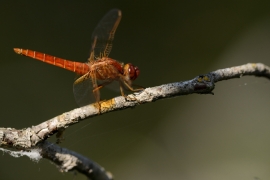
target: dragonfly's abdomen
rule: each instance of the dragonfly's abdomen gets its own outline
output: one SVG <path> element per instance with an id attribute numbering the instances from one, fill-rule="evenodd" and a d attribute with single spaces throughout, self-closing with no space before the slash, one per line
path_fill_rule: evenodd
<path id="1" fill-rule="evenodd" d="M 87 64 L 78 62 L 72 61 L 67 60 L 53 56 L 39 52 L 26 49 L 24 49 L 14 48 L 14 51 L 19 54 L 33 58 L 49 64 L 51 64 L 74 72 L 81 75 L 85 74 L 89 71 L 89 67 Z"/>

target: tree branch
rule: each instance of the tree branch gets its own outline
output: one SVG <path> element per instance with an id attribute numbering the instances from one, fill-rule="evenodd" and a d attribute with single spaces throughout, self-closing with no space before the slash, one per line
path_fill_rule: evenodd
<path id="1" fill-rule="evenodd" d="M 37 146 L 41 150 L 40 152 L 43 158 L 46 158 L 58 164 L 63 171 L 68 171 L 75 169 L 84 174 L 90 178 L 96 177 L 100 177 L 104 179 L 109 179 L 112 177 L 105 173 L 104 169 L 95 163 L 76 153 L 60 147 L 54 144 L 48 145 L 48 142 L 44 141 L 52 135 L 58 132 L 58 138 L 61 139 L 61 132 L 70 126 L 90 117 L 137 106 L 145 103 L 149 103 L 157 100 L 196 93 L 201 94 L 213 94 L 212 92 L 215 86 L 215 83 L 220 81 L 235 78 L 239 78 L 248 75 L 261 76 L 270 79 L 270 68 L 264 64 L 258 63 L 250 63 L 248 64 L 214 71 L 204 75 L 200 75 L 191 80 L 167 84 L 159 86 L 144 89 L 143 91 L 129 95 L 125 97 L 120 96 L 107 101 L 103 101 L 98 104 L 94 103 L 80 108 L 75 109 L 53 118 L 38 125 L 21 130 L 17 130 L 13 128 L 0 128 L 0 147 L 16 150 L 31 150 Z M 94 173 L 97 176 L 93 176 Z"/>
<path id="2" fill-rule="evenodd" d="M 40 153 L 42 157 L 47 159 L 53 162 L 58 165 L 58 166 L 62 172 L 67 172 L 72 170 L 76 170 L 81 173 L 87 176 L 89 179 L 94 180 L 112 180 L 113 178 L 111 173 L 107 172 L 100 166 L 96 163 L 89 159 L 77 153 L 67 149 L 61 147 L 55 144 L 45 141 L 41 143 L 39 143 L 38 148 L 40 148 Z"/>

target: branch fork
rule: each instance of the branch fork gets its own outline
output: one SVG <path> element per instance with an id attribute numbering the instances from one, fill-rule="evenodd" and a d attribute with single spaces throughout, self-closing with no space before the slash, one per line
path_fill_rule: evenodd
<path id="1" fill-rule="evenodd" d="M 24 152 L 31 151 L 39 152 L 41 157 L 48 159 L 58 165 L 61 170 L 65 172 L 76 170 L 84 174 L 91 179 L 104 179 L 108 180 L 112 179 L 112 175 L 104 170 L 101 166 L 89 159 L 79 154 L 67 149 L 62 148 L 55 144 L 50 143 L 46 140 L 53 134 L 58 133 L 57 138 L 61 141 L 63 131 L 70 126 L 88 118 L 123 109 L 130 108 L 146 103 L 150 103 L 158 100 L 196 93 L 199 94 L 212 94 L 215 87 L 215 83 L 224 80 L 243 77 L 241 76 L 252 75 L 260 77 L 264 77 L 270 79 L 270 68 L 264 64 L 258 63 L 248 63 L 248 64 L 217 70 L 204 75 L 200 75 L 191 80 L 166 84 L 154 87 L 148 88 L 125 97 L 121 96 L 105 101 L 101 101 L 98 106 L 96 103 L 72 110 L 61 115 L 57 116 L 38 125 L 19 130 L 12 128 L 0 128 L 0 146 L 1 150 L 8 152 L 8 150 Z"/>

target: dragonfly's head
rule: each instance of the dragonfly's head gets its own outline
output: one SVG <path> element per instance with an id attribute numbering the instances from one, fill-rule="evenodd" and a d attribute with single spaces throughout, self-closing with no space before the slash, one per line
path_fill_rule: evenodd
<path id="1" fill-rule="evenodd" d="M 128 63 L 126 64 L 125 64 L 123 69 L 124 69 L 123 75 L 130 80 L 134 81 L 139 75 L 140 73 L 140 71 L 138 67 L 131 64 L 132 63 Z"/>

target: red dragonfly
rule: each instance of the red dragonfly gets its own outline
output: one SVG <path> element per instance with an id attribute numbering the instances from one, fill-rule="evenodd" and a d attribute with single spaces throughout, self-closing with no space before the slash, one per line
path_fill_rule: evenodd
<path id="1" fill-rule="evenodd" d="M 122 14 L 120 10 L 116 9 L 113 9 L 106 14 L 99 23 L 95 29 L 92 35 L 91 42 L 92 40 L 92 46 L 90 56 L 87 62 L 85 63 L 71 61 L 56 57 L 39 52 L 26 49 L 14 48 L 14 51 L 19 54 L 33 58 L 44 62 L 50 64 L 72 71 L 80 75 L 74 83 L 73 89 L 75 98 L 78 104 L 81 106 L 91 103 L 91 97 L 94 93 L 94 97 L 97 103 L 100 101 L 100 95 L 99 90 L 106 85 L 114 81 L 118 82 L 120 86 L 120 91 L 122 96 L 125 96 L 124 89 L 132 91 L 139 91 L 144 89 L 142 88 L 132 88 L 132 82 L 138 77 L 140 72 L 138 67 L 135 66 L 130 63 L 124 64 L 117 61 L 108 57 L 111 50 L 115 32 L 120 22 Z"/>

